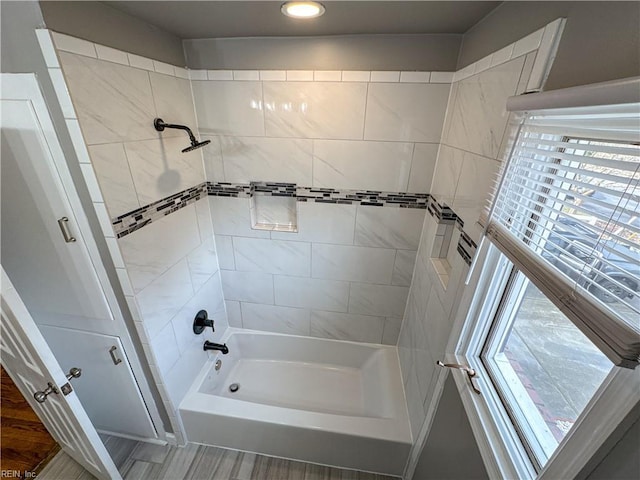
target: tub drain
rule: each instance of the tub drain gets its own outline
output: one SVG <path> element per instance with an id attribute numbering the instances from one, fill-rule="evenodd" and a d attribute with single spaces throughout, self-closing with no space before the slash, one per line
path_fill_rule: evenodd
<path id="1" fill-rule="evenodd" d="M 237 392 L 239 390 L 240 386 L 238 383 L 233 383 L 229 385 L 229 391 L 233 393 Z"/>

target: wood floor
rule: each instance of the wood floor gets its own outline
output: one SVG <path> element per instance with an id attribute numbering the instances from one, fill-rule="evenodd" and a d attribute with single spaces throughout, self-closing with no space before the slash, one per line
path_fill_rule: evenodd
<path id="1" fill-rule="evenodd" d="M 0 396 L 1 400 L 0 413 L 0 467 L 3 472 L 21 472 L 19 478 L 23 478 L 25 472 L 38 472 L 39 465 L 59 451 L 58 445 L 48 432 L 28 403 L 21 394 L 5 370 L 1 368 Z"/>
<path id="2" fill-rule="evenodd" d="M 125 480 L 322 480 L 396 480 L 398 478 L 333 468 L 212 447 L 191 444 L 183 448 L 153 445 L 115 437 L 103 437 L 104 442 L 121 474 Z M 67 455 L 61 451 L 43 470 L 38 476 L 38 480 L 90 480 L 94 478 Z"/>

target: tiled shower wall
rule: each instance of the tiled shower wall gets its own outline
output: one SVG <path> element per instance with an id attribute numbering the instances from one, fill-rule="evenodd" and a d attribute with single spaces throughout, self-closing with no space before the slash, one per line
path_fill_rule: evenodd
<path id="1" fill-rule="evenodd" d="M 249 199 L 210 197 L 211 207 L 216 227 L 216 242 L 219 254 L 223 286 L 231 326 L 296 334 L 395 345 L 402 320 L 425 210 L 418 209 L 298 202 L 299 231 L 295 233 L 253 230 L 249 228 Z"/>
<path id="2" fill-rule="evenodd" d="M 292 182 L 304 187 L 422 193 L 428 193 L 441 135 L 452 74 L 444 72 L 190 71 L 200 133 L 213 143 L 204 152 L 208 181 L 246 184 L 252 181 Z M 249 202 L 246 198 L 210 198 L 223 286 L 231 326 L 357 341 L 396 344 L 425 213 L 424 209 L 298 202 L 298 233 L 251 230 Z"/>
<path id="3" fill-rule="evenodd" d="M 490 194 L 493 182 L 506 152 L 510 133 L 515 132 L 506 108 L 507 97 L 526 91 L 532 72 L 547 60 L 542 53 L 544 28 L 536 32 L 456 73 L 448 106 L 441 147 L 438 155 L 431 192 L 438 202 L 450 206 L 457 217 L 456 226 L 446 257 L 446 277 L 440 270 L 441 262 L 433 262 L 435 237 L 443 223 L 430 214 L 426 215 L 405 315 L 398 343 L 399 354 L 413 435 L 417 438 L 429 410 L 438 383 L 444 379 L 435 362 L 443 359 L 453 323 L 464 288 L 470 260 L 465 261 L 456 248 L 463 230 L 467 240 L 465 248 L 472 258 L 483 229 L 477 222 Z"/>
<path id="4" fill-rule="evenodd" d="M 202 349 L 205 335 L 195 336 L 191 326 L 197 310 L 206 309 L 215 320 L 218 335 L 225 330 L 227 324 L 208 200 L 203 198 L 128 235 L 117 238 L 111 223 L 113 218 L 205 181 L 203 158 L 200 151 L 184 154 L 180 150 L 188 145 L 187 135 L 183 131 L 169 130 L 159 133 L 153 128 L 153 119 L 160 116 L 167 122 L 196 126 L 190 82 L 186 70 L 63 35 L 53 33 L 57 53 L 50 49 L 48 63 L 59 62 L 61 69 L 49 68 L 82 161 L 81 167 L 109 246 L 119 279 L 161 394 L 172 420 L 176 422 L 175 411 L 186 389 L 207 359 L 207 354 Z M 173 430 L 179 438 L 179 424 L 174 422 Z M 40 34 L 41 42 L 46 42 L 47 35 Z M 210 331 L 206 336 L 213 339 Z"/>

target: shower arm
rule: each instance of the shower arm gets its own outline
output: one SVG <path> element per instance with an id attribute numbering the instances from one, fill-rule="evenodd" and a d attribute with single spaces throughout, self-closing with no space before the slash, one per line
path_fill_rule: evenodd
<path id="1" fill-rule="evenodd" d="M 155 118 L 154 121 L 154 126 L 156 130 L 161 132 L 166 128 L 185 130 L 188 134 L 192 143 L 193 144 L 197 143 L 196 139 L 189 127 L 182 125 L 165 123 L 161 118 Z"/>

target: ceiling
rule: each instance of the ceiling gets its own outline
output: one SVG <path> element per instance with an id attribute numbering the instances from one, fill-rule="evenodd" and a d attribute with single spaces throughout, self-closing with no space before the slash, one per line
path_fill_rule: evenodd
<path id="1" fill-rule="evenodd" d="M 174 34 L 182 39 L 269 36 L 309 36 L 363 34 L 391 34 L 464 33 L 502 2 L 493 1 L 323 1 L 327 11 L 322 17 L 310 20 L 293 19 L 280 14 L 281 1 L 105 1 L 106 4 Z"/>

